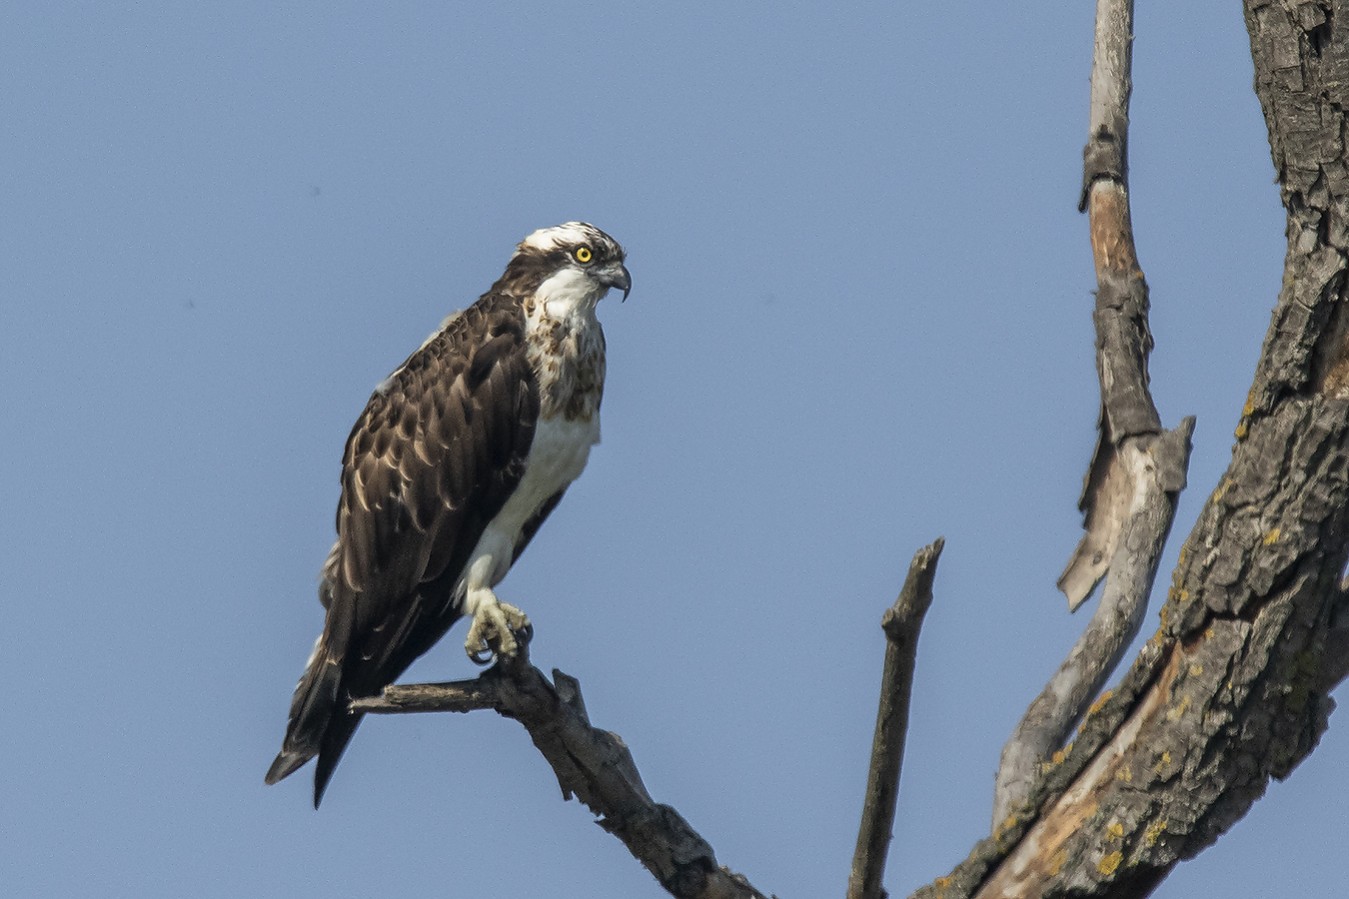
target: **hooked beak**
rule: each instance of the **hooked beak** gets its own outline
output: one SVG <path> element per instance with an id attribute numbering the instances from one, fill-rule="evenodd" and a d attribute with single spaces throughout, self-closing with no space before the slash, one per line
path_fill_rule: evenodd
<path id="1" fill-rule="evenodd" d="M 623 300 L 625 301 L 631 290 L 631 275 L 621 262 L 614 261 L 595 272 L 598 282 L 608 288 L 620 288 L 623 292 Z"/>

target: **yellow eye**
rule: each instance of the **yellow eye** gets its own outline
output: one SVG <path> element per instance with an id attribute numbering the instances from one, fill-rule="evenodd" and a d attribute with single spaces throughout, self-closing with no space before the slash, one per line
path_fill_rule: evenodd
<path id="1" fill-rule="evenodd" d="M 593 256 L 591 249 L 586 246 L 581 246 L 574 250 L 574 258 L 579 262 L 584 264 L 588 263 L 592 260 Z"/>

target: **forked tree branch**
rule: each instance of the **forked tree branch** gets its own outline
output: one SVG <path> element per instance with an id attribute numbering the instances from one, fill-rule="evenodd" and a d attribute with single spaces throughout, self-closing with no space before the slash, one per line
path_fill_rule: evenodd
<path id="1" fill-rule="evenodd" d="M 1235 437 L 1232 460 L 1183 547 L 1159 626 L 1119 685 L 1092 708 L 1072 744 L 1042 770 L 1026 802 L 950 874 L 914 894 L 929 899 L 1056 899 L 1132 899 L 1149 895 L 1175 865 L 1203 850 L 1236 822 L 1263 793 L 1270 778 L 1284 778 L 1314 748 L 1333 705 L 1326 692 L 1347 675 L 1345 594 L 1340 579 L 1349 551 L 1349 219 L 1341 213 L 1349 199 L 1349 169 L 1343 159 L 1343 136 L 1349 129 L 1342 89 L 1349 58 L 1343 0 L 1244 0 L 1259 95 L 1288 222 L 1283 282 Z"/>
<path id="2" fill-rule="evenodd" d="M 893 606 L 883 615 L 881 624 L 887 641 L 876 727 L 860 828 L 846 894 L 847 899 L 884 899 L 886 893 L 882 885 L 893 825 L 906 736 L 918 639 L 924 617 L 932 601 L 932 586 L 944 540 L 940 538 L 915 553 L 904 584 Z"/>

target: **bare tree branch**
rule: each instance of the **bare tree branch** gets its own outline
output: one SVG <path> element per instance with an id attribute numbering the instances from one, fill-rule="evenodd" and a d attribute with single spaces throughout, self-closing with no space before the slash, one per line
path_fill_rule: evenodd
<path id="1" fill-rule="evenodd" d="M 1087 530 L 1057 583 L 1074 610 L 1086 600 L 1109 566 L 1131 499 L 1127 472 L 1118 465 L 1116 446 L 1130 436 L 1156 434 L 1162 427 L 1148 388 L 1147 359 L 1153 344 L 1147 320 L 1148 298 L 1134 245 L 1127 186 L 1128 103 L 1131 91 L 1132 0 L 1098 0 L 1091 81 L 1091 102 L 1079 210 L 1088 213 L 1098 287 L 1095 320 L 1097 335 L 1097 364 L 1102 399 L 1098 425 L 1098 437 L 1079 503 Z"/>
<path id="2" fill-rule="evenodd" d="M 1083 188 L 1078 208 L 1088 213 L 1098 289 L 1094 316 L 1101 401 L 1097 439 L 1080 502 L 1086 531 L 1058 583 L 1073 610 L 1083 603 L 1103 576 L 1110 573 L 1095 615 L 1063 663 L 1023 717 L 1004 747 L 996 780 L 992 819 L 995 830 L 1027 801 L 1042 764 L 1063 745 L 1140 630 L 1160 557 L 1174 517 L 1177 494 L 1184 488 L 1193 420 L 1188 418 L 1177 430 L 1164 432 L 1149 390 L 1147 359 L 1153 343 L 1148 324 L 1148 289 L 1137 261 L 1129 205 L 1127 177 L 1128 104 L 1131 88 L 1132 0 L 1098 0 L 1094 45 L 1089 136 L 1084 152 Z"/>
<path id="3" fill-rule="evenodd" d="M 884 613 L 881 624 L 887 639 L 880 698 L 869 773 L 859 833 L 847 889 L 847 899 L 883 899 L 887 895 L 882 885 L 893 825 L 906 736 L 918 639 L 924 617 L 932 601 L 932 586 L 944 540 L 940 538 L 918 551 L 911 562 L 905 582 L 893 606 Z"/>
<path id="4" fill-rule="evenodd" d="M 382 696 L 353 700 L 352 712 L 383 713 L 492 710 L 520 722 L 556 774 L 565 798 L 576 797 L 599 816 L 599 825 L 619 838 L 670 894 L 681 899 L 766 899 L 743 877 L 717 864 L 712 848 L 671 806 L 655 803 L 648 794 L 628 750 L 618 735 L 592 727 L 587 717 L 577 680 L 554 670 L 554 684 L 529 663 L 525 652 L 507 665 L 497 664 L 476 679 L 442 684 L 387 686 Z"/>

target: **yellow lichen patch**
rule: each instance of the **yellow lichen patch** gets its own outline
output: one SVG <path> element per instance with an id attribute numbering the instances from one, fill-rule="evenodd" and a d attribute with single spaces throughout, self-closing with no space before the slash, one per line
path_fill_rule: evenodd
<path id="1" fill-rule="evenodd" d="M 1000 845 L 1007 832 L 1018 825 L 1019 819 L 1018 814 L 1011 814 L 999 824 L 993 835 L 994 840 Z"/>
<path id="2" fill-rule="evenodd" d="M 1122 852 L 1117 850 L 1108 854 L 1101 859 L 1098 864 L 1098 872 L 1102 875 L 1107 877 L 1111 875 L 1116 871 L 1123 860 L 1123 856 Z"/>
<path id="3" fill-rule="evenodd" d="M 1067 853 L 1066 849 L 1061 848 L 1054 853 L 1049 862 L 1049 872 L 1050 876 L 1057 876 L 1060 872 L 1067 859 Z"/>
<path id="4" fill-rule="evenodd" d="M 1115 774 L 1115 779 L 1127 783 L 1132 783 L 1132 770 L 1127 764 L 1118 768 Z"/>
<path id="5" fill-rule="evenodd" d="M 1230 480 L 1225 477 L 1220 480 L 1218 485 L 1215 489 L 1211 497 L 1211 501 L 1216 502 L 1222 500 L 1229 488 Z M 1184 564 L 1184 559 L 1182 556 L 1179 566 Z"/>
<path id="6" fill-rule="evenodd" d="M 1165 831 L 1168 823 L 1166 819 L 1161 819 L 1150 824 L 1145 832 L 1144 837 L 1145 842 L 1148 847 L 1154 846 Z"/>
<path id="7" fill-rule="evenodd" d="M 1190 704 L 1190 696 L 1183 696 L 1178 704 L 1169 709 L 1166 714 L 1166 720 L 1173 722 L 1178 720 L 1185 715 Z"/>
<path id="8" fill-rule="evenodd" d="M 1247 420 L 1243 419 L 1236 428 L 1234 432 L 1234 437 L 1239 441 L 1244 439 L 1249 434 L 1249 429 Z"/>
<path id="9" fill-rule="evenodd" d="M 935 879 L 933 883 L 936 893 L 939 897 L 945 895 L 946 892 L 950 885 L 951 878 L 947 877 L 940 877 Z"/>
<path id="10" fill-rule="evenodd" d="M 1197 677 L 1202 675 L 1204 670 L 1203 665 L 1198 663 L 1193 663 L 1189 666 L 1188 671 L 1189 675 L 1193 677 Z"/>
<path id="11" fill-rule="evenodd" d="M 1118 821 L 1112 821 L 1106 828 L 1107 835 L 1120 840 L 1124 834 L 1124 826 Z"/>
<path id="12" fill-rule="evenodd" d="M 1237 440 L 1240 440 L 1251 432 L 1251 416 L 1256 413 L 1256 400 L 1255 393 L 1248 393 L 1246 396 L 1246 405 L 1241 406 L 1241 421 L 1237 425 Z"/>
<path id="13" fill-rule="evenodd" d="M 1105 690 L 1090 707 L 1088 711 L 1088 715 L 1093 715 L 1098 713 L 1113 695 L 1113 690 Z"/>
<path id="14" fill-rule="evenodd" d="M 1171 764 L 1171 755 L 1169 751 L 1163 751 L 1160 756 L 1158 762 L 1153 767 L 1154 773 L 1160 773 Z"/>
<path id="15" fill-rule="evenodd" d="M 1051 761 L 1052 765 L 1058 765 L 1062 764 L 1065 758 L 1065 754 L 1063 750 L 1056 750 L 1051 756 Z"/>
<path id="16" fill-rule="evenodd" d="M 1279 528 L 1275 527 L 1265 534 L 1263 541 L 1263 545 L 1268 546 L 1272 545 L 1278 541 L 1281 533 Z"/>

